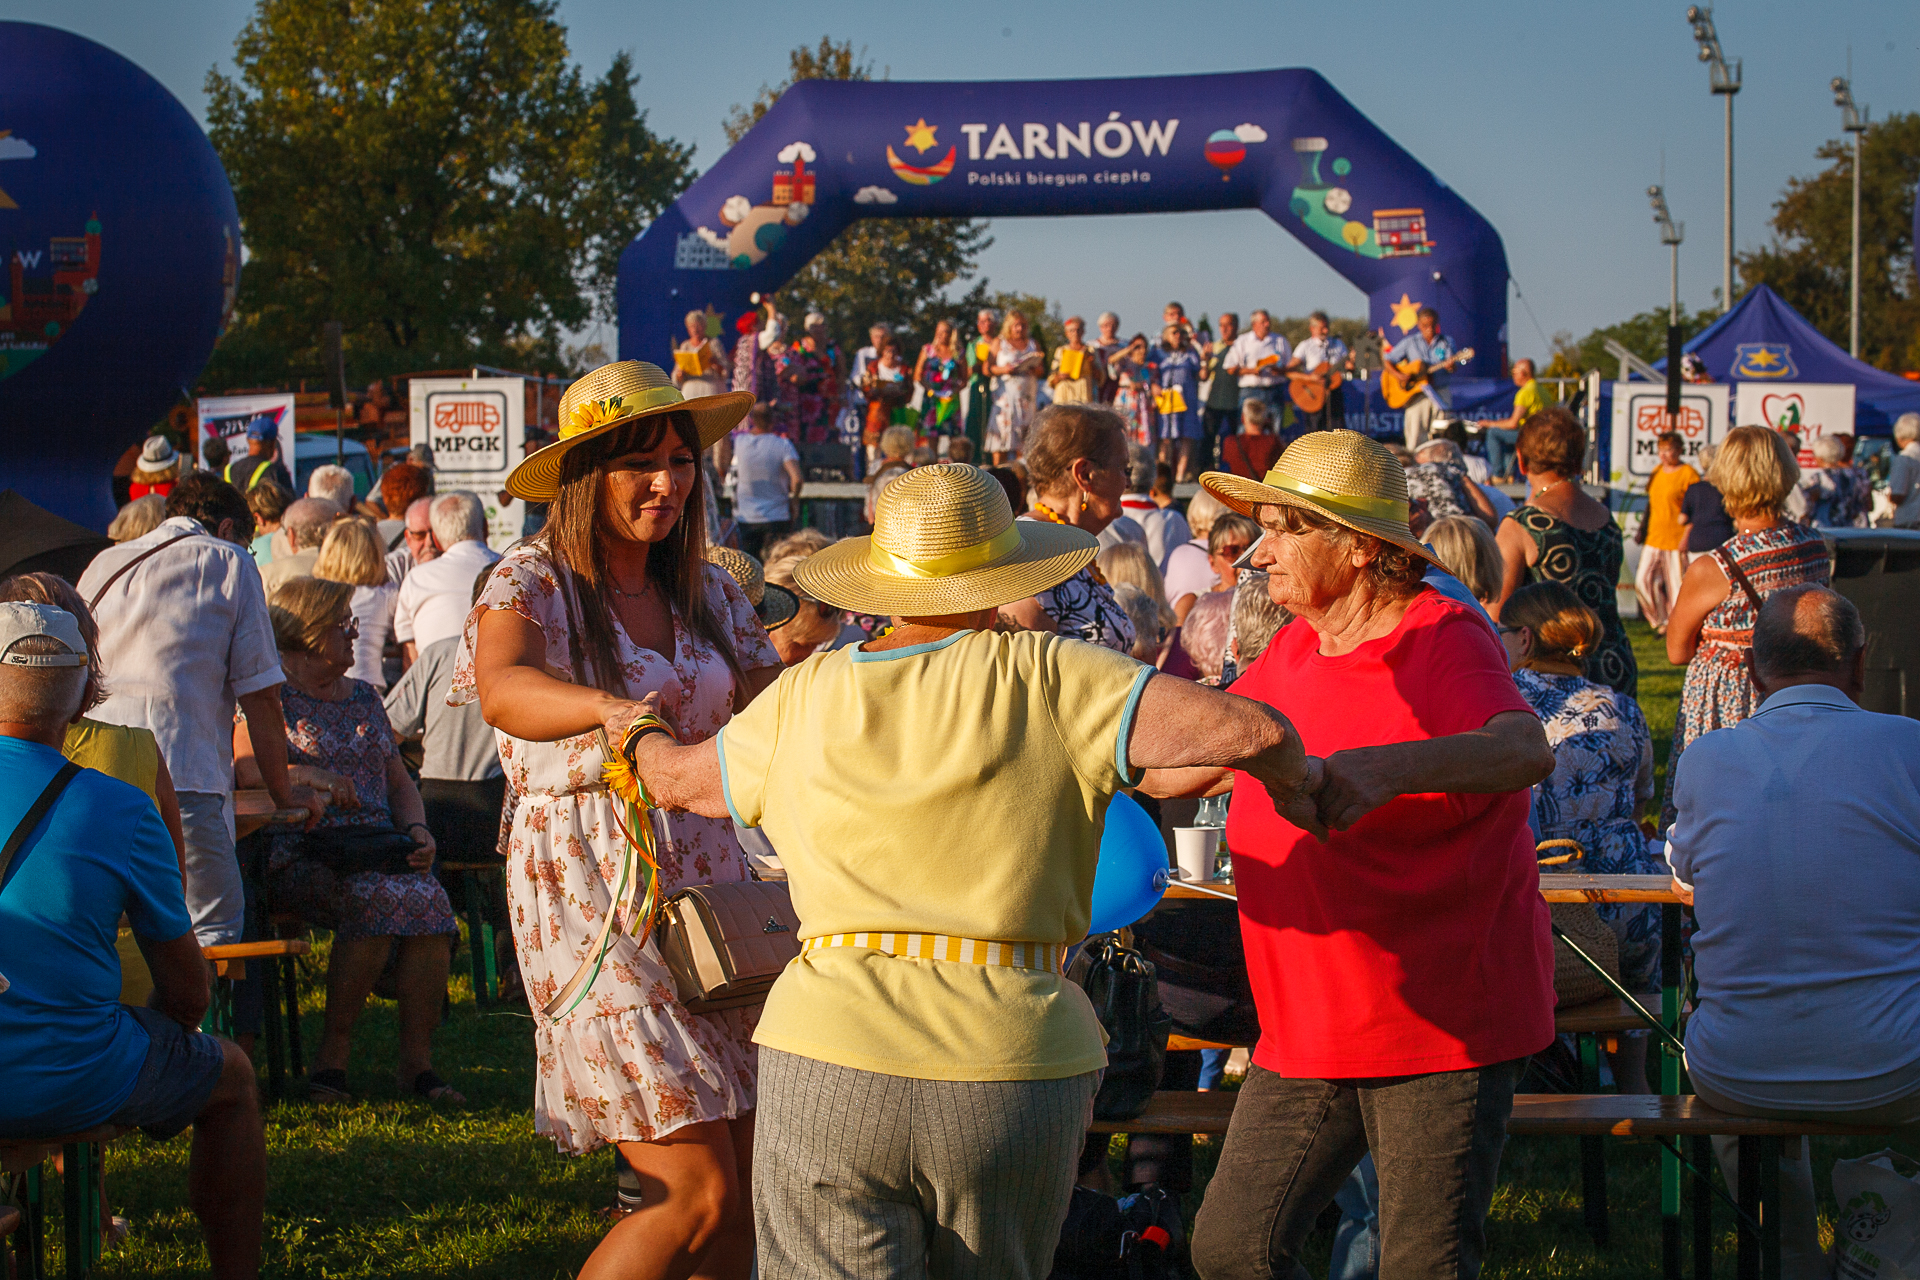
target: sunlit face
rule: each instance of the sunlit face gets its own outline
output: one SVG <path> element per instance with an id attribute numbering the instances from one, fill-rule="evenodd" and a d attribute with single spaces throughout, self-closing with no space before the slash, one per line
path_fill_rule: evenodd
<path id="1" fill-rule="evenodd" d="M 1430 341 L 1437 336 L 1439 330 L 1436 319 L 1430 315 L 1420 315 L 1417 320 L 1417 330 L 1424 338 Z"/>
<path id="2" fill-rule="evenodd" d="M 1659 445 L 1658 453 L 1661 464 L 1667 467 L 1677 467 L 1680 462 L 1680 449 L 1670 442 L 1664 442 Z"/>
<path id="3" fill-rule="evenodd" d="M 1255 312 L 1251 318 L 1251 326 L 1253 334 L 1260 339 L 1265 339 L 1271 331 L 1271 323 L 1270 318 L 1265 312 Z"/>
<path id="4" fill-rule="evenodd" d="M 683 511 L 695 482 L 698 460 L 694 452 L 670 429 L 652 449 L 621 455 L 605 463 L 600 512 L 603 525 L 614 537 L 631 542 L 657 543 L 667 537 Z"/>
<path id="5" fill-rule="evenodd" d="M 1121 499 L 1125 491 L 1128 473 L 1125 453 L 1116 457 L 1110 458 L 1091 468 L 1083 492 L 1083 506 L 1105 524 L 1110 523 L 1122 513 Z"/>
<path id="6" fill-rule="evenodd" d="M 1234 585 L 1238 579 L 1238 572 L 1233 565 L 1248 549 L 1248 544 L 1244 540 L 1230 539 L 1222 544 L 1218 552 L 1209 551 L 1209 564 L 1223 587 Z"/>
<path id="7" fill-rule="evenodd" d="M 1326 322 L 1316 317 L 1309 320 L 1310 335 L 1315 338 L 1323 339 L 1327 337 L 1329 332 L 1329 326 Z"/>
<path id="8" fill-rule="evenodd" d="M 1530 361 L 1522 360 L 1514 363 L 1512 370 L 1512 379 L 1516 386 L 1522 385 L 1534 379 L 1535 374 Z"/>
<path id="9" fill-rule="evenodd" d="M 349 613 L 344 615 L 324 631 L 317 649 L 304 655 L 333 677 L 343 674 L 354 662 L 354 642 L 358 634 L 357 620 Z"/>
<path id="10" fill-rule="evenodd" d="M 1007 330 L 1008 340 L 1017 344 L 1024 342 L 1028 335 L 1027 325 L 1024 317 L 1016 316 L 1009 320 Z"/>
<path id="11" fill-rule="evenodd" d="M 950 344 L 952 339 L 952 326 L 948 321 L 942 320 L 936 323 L 932 341 L 935 346 L 946 346 Z"/>
<path id="12" fill-rule="evenodd" d="M 1169 350 L 1180 350 L 1184 344 L 1184 332 L 1176 325 L 1169 325 L 1163 333 L 1163 341 Z"/>
<path id="13" fill-rule="evenodd" d="M 1281 520 L 1279 507 L 1265 504 L 1255 510 L 1264 535 L 1251 562 L 1253 568 L 1267 571 L 1270 597 L 1278 604 L 1310 620 L 1323 614 L 1335 602 L 1350 592 L 1366 560 L 1358 544 L 1343 547 L 1318 528 L 1292 534 Z"/>
<path id="14" fill-rule="evenodd" d="M 1082 343 L 1084 332 L 1084 324 L 1077 320 L 1069 320 L 1064 326 L 1064 332 L 1069 343 L 1076 346 Z"/>
<path id="15" fill-rule="evenodd" d="M 706 337 L 706 332 L 703 318 L 696 316 L 688 316 L 686 320 L 686 326 L 688 334 L 690 340 L 699 341 L 704 341 Z"/>
<path id="16" fill-rule="evenodd" d="M 1101 341 L 1106 344 L 1117 340 L 1117 331 L 1119 324 L 1118 317 L 1102 317 L 1098 323 L 1098 329 Z"/>
<path id="17" fill-rule="evenodd" d="M 883 346 L 889 336 L 889 332 L 885 327 L 875 326 L 869 330 L 869 344 L 877 350 Z"/>
<path id="18" fill-rule="evenodd" d="M 1238 319 L 1233 313 L 1224 313 L 1220 318 L 1220 340 L 1227 343 L 1237 336 L 1238 328 Z"/>
<path id="19" fill-rule="evenodd" d="M 977 315 L 976 322 L 978 333 L 984 336 L 989 335 L 993 332 L 995 321 L 993 313 L 989 311 L 982 311 Z"/>
<path id="20" fill-rule="evenodd" d="M 1163 310 L 1163 325 L 1177 325 L 1185 320 L 1184 311 L 1179 306 L 1170 304 Z"/>

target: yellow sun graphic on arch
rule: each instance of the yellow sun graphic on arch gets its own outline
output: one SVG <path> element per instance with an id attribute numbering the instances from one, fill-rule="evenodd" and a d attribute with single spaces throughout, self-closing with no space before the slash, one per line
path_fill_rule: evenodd
<path id="1" fill-rule="evenodd" d="M 904 127 L 907 135 L 905 144 L 919 152 L 923 153 L 937 146 L 936 130 L 938 126 L 930 126 L 920 117 L 915 125 Z"/>
<path id="2" fill-rule="evenodd" d="M 1393 325 L 1404 334 L 1413 331 L 1417 326 L 1417 315 L 1419 306 L 1404 291 L 1402 297 L 1398 302 L 1390 304 L 1393 308 Z"/>

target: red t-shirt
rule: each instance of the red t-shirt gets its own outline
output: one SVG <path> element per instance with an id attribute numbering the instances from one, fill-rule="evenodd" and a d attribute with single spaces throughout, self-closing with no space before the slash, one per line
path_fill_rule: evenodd
<path id="1" fill-rule="evenodd" d="M 1263 1033 L 1252 1060 L 1264 1068 L 1294 1078 L 1381 1077 L 1465 1069 L 1523 1057 L 1553 1040 L 1553 951 L 1528 820 L 1529 793 L 1402 795 L 1323 843 L 1280 818 L 1258 782 L 1237 778 L 1228 823 L 1248 971 Z M 1532 713 L 1509 675 L 1502 650 L 1482 620 L 1429 588 L 1418 595 L 1393 633 L 1334 659 L 1318 654 L 1319 635 L 1303 620 L 1283 629 L 1231 691 L 1273 705 L 1291 720 L 1310 755 L 1468 732 L 1508 710 Z"/>

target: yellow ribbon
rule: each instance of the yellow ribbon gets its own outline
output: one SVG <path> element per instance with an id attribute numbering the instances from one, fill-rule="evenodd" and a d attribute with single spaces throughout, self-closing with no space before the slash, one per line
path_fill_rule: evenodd
<path id="1" fill-rule="evenodd" d="M 1326 490 L 1283 474 L 1276 468 L 1267 475 L 1262 483 L 1300 496 L 1345 515 L 1387 520 L 1406 525 L 1409 518 L 1408 502 L 1384 498 L 1346 495 Z"/>
<path id="2" fill-rule="evenodd" d="M 880 546 L 877 541 L 870 540 L 869 563 L 875 570 L 895 576 L 923 579 L 940 578 L 987 566 L 1005 557 L 1021 545 L 1021 535 L 1016 523 L 988 541 L 924 560 L 914 560 L 892 554 Z"/>

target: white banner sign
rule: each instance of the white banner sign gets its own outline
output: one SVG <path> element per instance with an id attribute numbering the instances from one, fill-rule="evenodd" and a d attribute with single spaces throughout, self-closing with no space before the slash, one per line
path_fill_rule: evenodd
<path id="1" fill-rule="evenodd" d="M 430 446 L 438 491 L 469 490 L 481 499 L 487 511 L 490 545 L 501 552 L 521 536 L 525 505 L 515 498 L 502 501 L 505 479 L 524 458 L 525 424 L 525 382 L 523 378 L 415 379 L 410 380 L 410 444 Z"/>
<path id="2" fill-rule="evenodd" d="M 1801 440 L 1801 465 L 1812 463 L 1811 443 L 1822 435 L 1854 434 L 1856 387 L 1851 384 L 1741 382 L 1737 386 L 1735 425 L 1760 425 L 1795 434 Z"/>
<path id="3" fill-rule="evenodd" d="M 264 415 L 274 424 L 280 452 L 279 457 L 291 477 L 296 470 L 295 421 L 295 396 L 291 393 L 200 398 L 196 403 L 200 440 L 216 436 L 227 440 L 232 457 L 239 458 L 247 453 L 246 430 L 253 420 Z M 236 479 L 246 480 L 236 467 Z"/>
<path id="4" fill-rule="evenodd" d="M 1659 466 L 1657 437 L 1670 429 L 1679 432 L 1683 441 L 1682 461 L 1705 473 L 1696 456 L 1702 443 L 1719 443 L 1730 429 L 1730 387 L 1724 384 L 1685 384 L 1681 390 L 1681 411 L 1676 421 L 1668 418 L 1665 384 L 1648 382 L 1614 382 L 1613 386 L 1610 484 L 1623 487 L 1643 486 Z"/>

